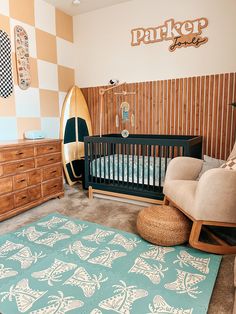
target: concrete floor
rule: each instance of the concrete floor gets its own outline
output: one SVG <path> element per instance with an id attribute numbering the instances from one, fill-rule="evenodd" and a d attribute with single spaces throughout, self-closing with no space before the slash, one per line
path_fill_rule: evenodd
<path id="1" fill-rule="evenodd" d="M 138 213 L 143 207 L 136 205 L 101 199 L 95 198 L 92 200 L 88 200 L 86 193 L 82 190 L 80 186 L 70 187 L 66 186 L 65 197 L 61 199 L 55 199 L 47 202 L 37 207 L 10 219 L 0 223 L 0 235 L 9 232 L 11 232 L 27 224 L 35 221 L 53 212 L 58 212 L 65 215 L 112 227 L 129 232 L 136 233 L 135 223 Z M 211 314 L 231 314 L 233 309 L 234 290 L 233 283 L 233 266 L 234 256 L 224 256 L 221 265 L 211 300 L 208 313 Z"/>

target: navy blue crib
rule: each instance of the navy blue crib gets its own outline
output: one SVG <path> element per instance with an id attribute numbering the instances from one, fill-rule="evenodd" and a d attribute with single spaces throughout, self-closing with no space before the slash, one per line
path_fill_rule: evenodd
<path id="1" fill-rule="evenodd" d="M 85 189 L 89 188 L 90 192 L 94 191 L 101 194 L 126 197 L 134 199 L 149 199 L 151 203 L 157 203 L 163 199 L 163 185 L 166 171 L 168 164 L 172 158 L 179 156 L 188 156 L 198 158 L 202 158 L 202 136 L 166 135 L 144 135 L 139 134 L 131 135 L 127 138 L 123 138 L 120 134 L 111 134 L 100 136 L 91 136 L 85 137 Z"/>

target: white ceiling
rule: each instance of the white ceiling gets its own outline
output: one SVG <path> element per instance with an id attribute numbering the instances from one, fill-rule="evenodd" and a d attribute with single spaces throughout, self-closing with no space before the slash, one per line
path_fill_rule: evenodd
<path id="1" fill-rule="evenodd" d="M 99 9 L 117 4 L 124 2 L 130 1 L 132 0 L 81 0 L 81 4 L 77 5 L 72 4 L 72 0 L 44 0 L 47 2 L 53 5 L 59 9 L 67 13 L 67 14 L 74 15 L 80 14 Z"/>

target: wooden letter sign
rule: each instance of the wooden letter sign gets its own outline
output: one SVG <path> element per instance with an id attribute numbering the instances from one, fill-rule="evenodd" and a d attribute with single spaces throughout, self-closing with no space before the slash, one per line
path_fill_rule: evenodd
<path id="1" fill-rule="evenodd" d="M 175 22 L 173 18 L 168 20 L 162 25 L 157 27 L 143 28 L 138 28 L 131 30 L 132 36 L 132 46 L 138 46 L 142 43 L 144 44 L 148 44 L 171 40 L 173 42 L 168 49 L 172 52 L 179 48 L 192 46 L 197 48 L 204 44 L 208 41 L 208 37 L 201 37 L 202 30 L 208 26 L 208 21 L 205 17 L 193 20 L 189 20 L 182 22 Z"/>

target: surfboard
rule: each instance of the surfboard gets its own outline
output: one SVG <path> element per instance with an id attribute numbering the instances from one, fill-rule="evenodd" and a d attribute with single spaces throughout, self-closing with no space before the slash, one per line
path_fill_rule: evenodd
<path id="1" fill-rule="evenodd" d="M 15 32 L 15 38 L 16 60 L 16 64 L 18 80 L 19 87 L 24 90 L 28 89 L 29 88 L 31 83 L 30 70 L 29 49 L 29 41 L 28 36 L 26 32 L 23 27 L 19 26 L 15 26 L 14 30 Z"/>
<path id="2" fill-rule="evenodd" d="M 0 30 L 0 81 L 1 79 L 0 88 L 0 97 L 7 98 L 13 93 L 13 76 L 12 72 L 11 51 L 11 42 L 9 37 L 7 33 L 2 30 Z"/>
<path id="3" fill-rule="evenodd" d="M 65 176 L 69 185 L 75 184 L 81 177 L 83 169 L 82 165 L 84 156 L 84 137 L 92 135 L 92 128 L 90 115 L 87 104 L 83 95 L 79 87 L 75 86 L 74 85 L 68 93 L 65 99 L 62 109 L 60 125 L 60 137 L 62 140 L 62 153 Z"/>

